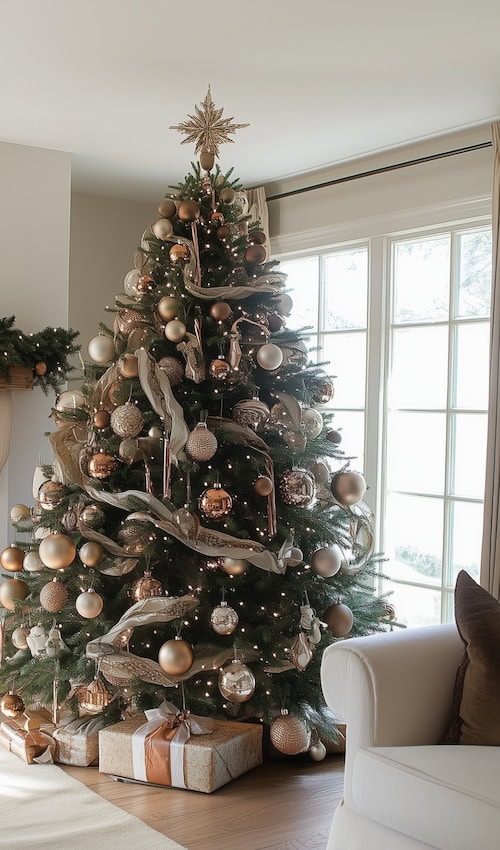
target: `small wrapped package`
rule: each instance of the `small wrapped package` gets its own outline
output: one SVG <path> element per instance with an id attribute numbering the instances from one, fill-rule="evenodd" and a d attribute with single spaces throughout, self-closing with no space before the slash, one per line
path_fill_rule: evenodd
<path id="1" fill-rule="evenodd" d="M 164 702 L 159 708 L 146 712 L 146 717 L 140 715 L 102 730 L 99 734 L 99 771 L 113 776 L 150 784 L 171 786 L 210 793 L 261 763 L 262 759 L 262 727 L 258 725 L 213 720 L 179 712 L 173 704 Z"/>
<path id="2" fill-rule="evenodd" d="M 23 728 L 20 724 L 14 721 L 5 721 L 0 724 L 0 745 L 10 751 L 29 764 L 38 763 L 52 763 L 55 747 L 55 743 L 52 737 L 44 732 L 40 731 L 40 722 L 36 728 Z M 25 721 L 25 727 L 29 727 L 29 721 Z"/>
<path id="3" fill-rule="evenodd" d="M 84 767 L 97 765 L 99 753 L 99 732 L 106 726 L 106 719 L 100 715 L 96 717 L 86 716 L 75 719 L 55 729 L 52 734 L 56 744 L 55 761 L 62 764 Z"/>

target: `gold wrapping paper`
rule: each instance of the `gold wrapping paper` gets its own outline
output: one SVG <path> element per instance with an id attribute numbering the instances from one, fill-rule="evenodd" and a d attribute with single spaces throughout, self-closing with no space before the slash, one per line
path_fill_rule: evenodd
<path id="1" fill-rule="evenodd" d="M 262 726 L 257 725 L 214 720 L 214 732 L 208 735 L 192 735 L 184 746 L 184 775 L 186 787 L 191 790 L 210 793 L 256 766 L 262 763 Z M 99 731 L 99 771 L 105 773 L 134 780 L 132 750 L 132 734 L 147 721 L 143 714 Z M 156 784 L 168 785 L 169 773 L 169 764 L 165 762 L 164 779 L 155 772 Z"/>
<path id="2" fill-rule="evenodd" d="M 99 730 L 104 727 L 102 722 L 93 728 L 78 729 L 78 723 L 89 718 L 81 718 L 80 720 L 54 730 L 53 737 L 56 743 L 55 762 L 62 764 L 84 767 L 97 765 L 99 753 Z"/>

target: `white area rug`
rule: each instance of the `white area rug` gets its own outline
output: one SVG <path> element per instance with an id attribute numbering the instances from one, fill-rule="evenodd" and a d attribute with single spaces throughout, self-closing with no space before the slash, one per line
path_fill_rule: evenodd
<path id="1" fill-rule="evenodd" d="M 176 843 L 105 800 L 65 773 L 57 765 L 28 765 L 16 756 L 0 748 L 0 847 L 6 850 L 111 850 L 187 850 Z"/>

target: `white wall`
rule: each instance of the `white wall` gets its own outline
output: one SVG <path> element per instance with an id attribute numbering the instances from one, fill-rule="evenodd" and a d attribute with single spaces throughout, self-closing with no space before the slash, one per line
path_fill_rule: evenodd
<path id="1" fill-rule="evenodd" d="M 16 315 L 16 324 L 26 333 L 39 330 L 48 325 L 68 327 L 69 212 L 70 208 L 71 171 L 70 155 L 65 153 L 0 143 L 0 182 L 2 197 L 0 208 L 0 255 L 2 259 L 2 278 L 0 286 L 0 316 Z M 48 416 L 54 400 L 53 392 L 47 398 L 39 388 L 29 392 L 12 392 L 12 435 L 9 459 L 0 477 L 0 549 L 14 537 L 9 520 L 10 507 L 20 501 L 32 505 L 31 491 L 33 471 L 41 456 L 44 462 L 51 462 L 51 453 L 44 432 L 52 429 Z"/>

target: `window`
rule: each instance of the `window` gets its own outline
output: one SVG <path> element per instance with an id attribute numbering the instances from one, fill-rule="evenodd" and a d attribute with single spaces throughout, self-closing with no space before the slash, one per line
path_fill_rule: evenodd
<path id="1" fill-rule="evenodd" d="M 369 488 L 367 498 L 377 518 L 377 541 L 389 560 L 381 566 L 391 581 L 380 580 L 380 590 L 391 590 L 399 621 L 414 626 L 453 619 L 453 586 L 458 571 L 463 568 L 478 578 L 481 548 L 488 397 L 491 230 L 487 219 L 477 219 L 431 229 L 379 234 L 358 242 L 282 259 L 280 268 L 288 274 L 294 309 L 289 321 L 294 327 L 313 326 L 311 345 L 318 345 L 317 361 L 330 360 L 329 372 L 335 376 L 334 426 L 345 430 L 342 449 L 357 458 L 351 466 L 365 472 Z"/>

